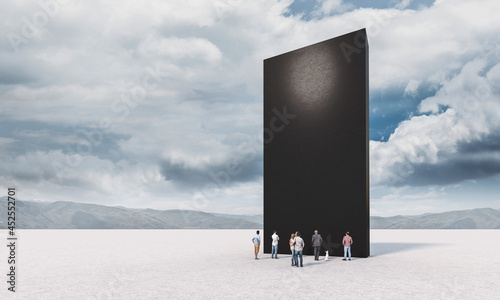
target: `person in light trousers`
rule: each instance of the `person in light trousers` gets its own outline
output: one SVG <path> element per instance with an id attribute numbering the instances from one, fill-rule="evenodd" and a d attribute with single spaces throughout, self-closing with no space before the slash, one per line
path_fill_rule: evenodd
<path id="1" fill-rule="evenodd" d="M 272 250 L 271 255 L 272 259 L 278 259 L 278 245 L 279 237 L 276 230 L 273 230 L 272 241 Z"/>
<path id="2" fill-rule="evenodd" d="M 291 266 L 294 266 L 295 264 L 295 243 L 294 241 L 295 235 L 296 234 L 292 233 L 289 242 L 290 248 L 292 256 L 291 259 Z"/>
<path id="3" fill-rule="evenodd" d="M 305 246 L 304 240 L 301 237 L 300 231 L 299 233 L 298 231 L 294 234 L 296 235 L 294 239 L 295 245 L 295 266 L 298 267 L 299 267 L 299 256 L 300 258 L 300 267 L 303 267 L 303 250 Z"/>
<path id="4" fill-rule="evenodd" d="M 342 245 L 343 243 L 344 249 L 344 256 L 343 261 L 346 261 L 347 254 L 348 252 L 349 258 L 349 262 L 351 259 L 351 246 L 353 243 L 353 241 L 349 234 L 349 232 L 346 232 L 346 234 L 343 238 Z"/>

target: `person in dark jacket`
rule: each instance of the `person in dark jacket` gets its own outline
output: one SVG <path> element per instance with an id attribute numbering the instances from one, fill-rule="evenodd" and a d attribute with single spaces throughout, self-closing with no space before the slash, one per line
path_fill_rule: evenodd
<path id="1" fill-rule="evenodd" d="M 319 256 L 322 243 L 322 238 L 320 234 L 318 234 L 318 230 L 316 230 L 315 229 L 314 234 L 312 237 L 312 242 L 311 242 L 314 249 L 315 260 L 317 261 L 319 260 Z"/>

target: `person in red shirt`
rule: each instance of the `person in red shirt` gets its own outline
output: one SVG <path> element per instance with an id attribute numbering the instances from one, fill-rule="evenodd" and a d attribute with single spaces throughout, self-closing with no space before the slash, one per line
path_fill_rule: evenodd
<path id="1" fill-rule="evenodd" d="M 346 261 L 347 251 L 349 255 L 349 262 L 351 259 L 351 245 L 353 244 L 353 240 L 352 239 L 349 235 L 349 232 L 346 232 L 346 234 L 343 238 L 342 245 L 343 243 L 344 249 L 344 256 L 343 261 Z"/>

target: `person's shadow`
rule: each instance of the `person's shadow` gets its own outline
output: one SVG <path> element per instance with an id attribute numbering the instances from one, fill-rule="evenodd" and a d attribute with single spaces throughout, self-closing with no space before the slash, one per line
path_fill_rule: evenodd
<path id="1" fill-rule="evenodd" d="M 426 247 L 430 247 L 437 244 L 429 243 L 370 243 L 370 257 L 378 256 L 392 253 L 403 252 Z M 332 260 L 336 256 L 343 256 L 343 248 L 341 243 L 335 243 L 329 234 L 326 240 L 327 241 L 323 240 L 322 245 L 323 250 L 328 250 L 330 256 Z"/>
<path id="2" fill-rule="evenodd" d="M 430 247 L 437 244 L 427 243 L 370 243 L 370 255 L 371 257 L 388 254 L 399 252 L 403 252 L 412 250 L 420 248 Z"/>

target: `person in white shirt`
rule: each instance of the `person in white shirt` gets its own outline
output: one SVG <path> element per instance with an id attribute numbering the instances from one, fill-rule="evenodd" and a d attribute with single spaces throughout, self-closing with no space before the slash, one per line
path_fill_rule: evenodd
<path id="1" fill-rule="evenodd" d="M 278 259 L 278 255 L 277 257 L 278 251 L 278 245 L 279 237 L 276 230 L 273 230 L 272 241 L 272 250 L 271 255 L 272 259 Z"/>
<path id="2" fill-rule="evenodd" d="M 305 245 L 304 241 L 301 237 L 300 232 L 297 231 L 296 233 L 296 237 L 294 238 L 295 246 L 295 266 L 299 267 L 298 260 L 299 255 L 300 257 L 300 267 L 303 267 L 303 258 L 302 256 Z"/>
<path id="3" fill-rule="evenodd" d="M 292 256 L 291 257 L 291 266 L 295 266 L 295 233 L 292 233 L 289 242 L 289 244 Z"/>

